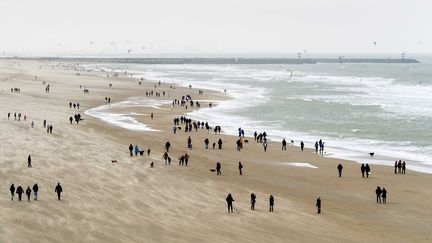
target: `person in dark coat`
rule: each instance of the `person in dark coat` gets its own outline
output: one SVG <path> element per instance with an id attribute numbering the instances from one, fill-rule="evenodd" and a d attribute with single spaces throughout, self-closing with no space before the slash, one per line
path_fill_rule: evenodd
<path id="1" fill-rule="evenodd" d="M 377 188 L 375 192 L 376 192 L 376 199 L 377 203 L 381 203 L 381 197 L 382 191 L 380 187 L 378 185 Z"/>
<path id="2" fill-rule="evenodd" d="M 13 202 L 15 191 L 15 187 L 13 183 L 10 187 L 11 199 Z"/>
<path id="3" fill-rule="evenodd" d="M 369 164 L 366 164 L 365 168 L 367 179 L 371 173 L 371 170 Z"/>
<path id="4" fill-rule="evenodd" d="M 28 202 L 30 202 L 30 198 L 32 190 L 31 190 L 29 186 L 28 186 L 25 192 L 28 200 Z"/>
<path id="5" fill-rule="evenodd" d="M 402 163 L 402 174 L 405 174 L 406 170 L 406 163 L 404 160 Z"/>
<path id="6" fill-rule="evenodd" d="M 304 142 L 302 140 L 300 144 L 301 150 L 302 152 L 304 149 Z"/>
<path id="7" fill-rule="evenodd" d="M 23 188 L 20 186 L 18 186 L 16 190 L 16 194 L 18 194 L 18 200 L 21 201 L 22 197 L 22 195 L 24 192 Z"/>
<path id="8" fill-rule="evenodd" d="M 402 172 L 402 162 L 403 161 L 399 160 L 397 166 L 398 169 L 398 173 L 401 174 Z"/>
<path id="9" fill-rule="evenodd" d="M 273 195 L 270 195 L 269 200 L 269 212 L 273 212 L 274 203 L 274 199 Z"/>
<path id="10" fill-rule="evenodd" d="M 322 213 L 321 212 L 321 200 L 320 196 L 318 196 L 316 201 L 317 213 L 318 214 Z"/>
<path id="11" fill-rule="evenodd" d="M 221 175 L 221 166 L 220 162 L 217 162 L 216 167 L 217 175 Z"/>
<path id="12" fill-rule="evenodd" d="M 397 174 L 397 171 L 398 163 L 399 162 L 395 161 L 394 168 L 394 173 Z"/>
<path id="13" fill-rule="evenodd" d="M 59 201 L 61 198 L 61 194 L 63 190 L 62 191 L 62 187 L 59 182 L 55 188 L 55 192 L 57 193 L 58 199 Z"/>
<path id="14" fill-rule="evenodd" d="M 337 167 L 339 175 L 340 178 L 342 175 L 342 173 L 343 167 L 340 163 Z"/>
<path id="15" fill-rule="evenodd" d="M 133 150 L 134 148 L 132 144 L 129 145 L 130 157 L 133 157 Z"/>
<path id="16" fill-rule="evenodd" d="M 222 139 L 219 139 L 218 142 L 218 149 L 222 149 L 222 143 L 223 145 Z"/>
<path id="17" fill-rule="evenodd" d="M 169 141 L 167 141 L 165 145 L 165 148 L 168 153 L 169 151 L 169 149 L 171 145 Z"/>
<path id="18" fill-rule="evenodd" d="M 240 161 L 238 166 L 239 170 L 239 174 L 242 175 L 242 172 L 243 166 L 241 162 Z"/>
<path id="19" fill-rule="evenodd" d="M 365 175 L 366 168 L 364 164 L 362 164 L 361 167 L 361 172 L 363 179 Z"/>
<path id="20" fill-rule="evenodd" d="M 228 194 L 227 198 L 226 199 L 227 204 L 228 208 L 228 213 L 233 213 L 233 204 L 231 204 L 235 201 L 234 200 L 231 194 Z"/>
<path id="21" fill-rule="evenodd" d="M 256 195 L 253 193 L 252 192 L 250 197 L 252 198 L 250 199 L 251 205 L 251 210 L 254 210 L 255 208 L 256 199 Z"/>
<path id="22" fill-rule="evenodd" d="M 383 188 L 381 193 L 382 201 L 385 205 L 386 204 L 387 192 L 385 188 Z"/>
<path id="23" fill-rule="evenodd" d="M 29 168 L 32 167 L 31 161 L 32 163 L 31 155 L 29 155 L 28 158 L 28 166 Z"/>
<path id="24" fill-rule="evenodd" d="M 38 199 L 38 184 L 36 184 L 38 183 L 34 184 L 33 188 L 34 196 L 34 200 L 37 201 Z"/>
<path id="25" fill-rule="evenodd" d="M 282 150 L 286 151 L 286 147 L 287 143 L 285 139 L 285 137 L 282 141 Z"/>

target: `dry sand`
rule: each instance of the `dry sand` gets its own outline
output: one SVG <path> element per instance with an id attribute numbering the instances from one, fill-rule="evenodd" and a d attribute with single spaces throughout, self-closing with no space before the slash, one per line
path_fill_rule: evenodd
<path id="1" fill-rule="evenodd" d="M 279 142 L 270 143 L 267 153 L 251 137 L 241 152 L 235 150 L 235 137 L 201 131 L 189 133 L 180 130 L 175 136 L 172 132 L 172 119 L 186 111 L 181 108 L 134 108 L 128 110 L 148 115 L 135 117 L 159 132 L 138 132 L 116 127 L 84 114 L 85 110 L 104 104 L 104 96 L 112 97 L 112 103 L 144 95 L 145 91 L 154 90 L 154 82 L 145 82 L 139 87 L 137 81 L 125 77 L 113 78 L 97 72 L 83 73 L 79 76 L 60 67 L 51 68 L 46 62 L 15 60 L 0 60 L 0 192 L 0 242 L 318 242 L 431 242 L 432 238 L 431 175 L 409 171 L 404 175 L 394 175 L 392 167 L 373 165 L 371 178 L 362 180 L 358 163 L 321 157 L 308 148 L 302 152 L 298 147 L 289 146 L 287 151 L 281 151 Z M 38 182 L 40 189 L 39 201 L 10 201 L 9 187 L 12 183 L 26 187 Z M 170 92 L 169 100 L 189 93 L 194 98 L 217 100 L 229 98 L 224 94 L 210 91 L 199 97 L 197 90 L 178 87 Z M 143 148 L 151 148 L 151 156 L 128 157 L 128 146 L 131 142 Z M 376 204 L 374 191 L 377 185 L 388 189 L 388 202 L 385 206 Z M 172 164 L 166 167 L 161 159 L 167 139 L 173 144 Z M 206 136 L 212 143 L 221 137 L 225 142 L 223 150 L 204 149 L 203 141 Z M 84 123 L 70 126 L 68 117 L 78 112 L 84 115 Z M 237 212 L 228 215 L 225 198 L 231 192 Z M 189 167 L 179 167 L 177 157 L 186 152 L 190 155 Z M 318 194 L 322 197 L 323 211 L 322 215 L 316 215 L 315 200 Z M 54 188 L 58 181 L 63 185 L 62 201 L 57 201 Z M 257 193 L 256 211 L 249 210 L 250 192 Z M 268 213 L 268 198 L 271 193 L 275 196 L 275 212 Z M 222 162 L 222 176 L 217 176 L 208 170 L 215 167 L 217 161 Z M 13 112 L 21 112 L 27 116 L 27 121 L 13 121 Z M 53 134 L 47 134 L 42 125 L 44 118 L 54 127 Z M 340 161 L 344 166 L 343 178 L 338 178 L 336 167 Z M 69 101 L 81 103 L 80 111 L 68 108 Z M 237 161 L 243 161 L 244 175 L 238 176 Z M 308 163 L 318 168 L 292 166 L 288 163 Z M 187 150 L 186 141 L 190 134 L 194 146 L 193 150 Z M 84 95 L 78 85 L 87 85 L 91 94 Z M 33 158 L 33 168 L 27 168 L 27 157 L 30 153 Z M 42 80 L 51 85 L 51 93 L 46 93 Z M 21 93 L 10 93 L 12 87 L 21 88 Z M 164 84 L 157 90 L 169 90 L 169 84 Z M 7 120 L 7 112 L 12 112 L 12 120 Z M 112 164 L 111 159 L 116 159 L 119 164 Z M 149 168 L 152 160 L 155 164 L 155 168 Z M 32 120 L 36 123 L 33 129 L 30 125 Z M 149 114 L 156 114 L 152 121 Z"/>

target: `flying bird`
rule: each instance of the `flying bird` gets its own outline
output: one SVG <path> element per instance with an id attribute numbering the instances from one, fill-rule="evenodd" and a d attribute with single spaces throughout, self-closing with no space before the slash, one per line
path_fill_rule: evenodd
<path id="1" fill-rule="evenodd" d="M 373 41 L 375 42 L 372 42 L 376 47 L 377 43 L 378 42 Z"/>
<path id="2" fill-rule="evenodd" d="M 133 51 L 130 49 L 127 51 L 128 53 L 129 54 Z"/>
<path id="3" fill-rule="evenodd" d="M 90 43 L 90 47 L 91 46 L 95 44 L 95 42 L 94 41 L 90 41 L 89 45 Z"/>

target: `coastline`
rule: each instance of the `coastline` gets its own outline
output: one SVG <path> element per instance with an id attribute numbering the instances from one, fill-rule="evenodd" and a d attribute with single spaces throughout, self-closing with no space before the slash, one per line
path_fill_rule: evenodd
<path id="1" fill-rule="evenodd" d="M 266 242 L 314 242 L 319 239 L 324 242 L 360 242 L 377 239 L 383 242 L 427 242 L 431 240 L 430 231 L 432 211 L 429 207 L 430 196 L 428 185 L 431 175 L 410 171 L 405 175 L 394 175 L 391 167 L 372 164 L 372 176 L 368 179 L 361 179 L 358 164 L 345 160 L 317 156 L 309 148 L 302 152 L 296 147 L 289 145 L 287 151 L 280 151 L 280 142 L 270 142 L 268 152 L 263 152 L 261 145 L 250 141 L 241 152 L 235 151 L 235 136 L 209 134 L 202 131 L 172 135 L 172 119 L 185 113 L 184 109 L 155 109 L 151 107 L 128 108 L 123 111 L 147 114 L 154 112 L 154 119 L 144 115 L 134 117 L 138 121 L 162 132 L 136 132 L 115 127 L 85 114 L 83 125 L 68 125 L 67 116 L 77 111 L 67 108 L 68 100 L 79 101 L 82 106 L 80 112 L 102 105 L 104 97 L 111 97 L 114 103 L 141 96 L 144 90 L 152 90 L 153 84 L 145 84 L 138 90 L 137 81 L 130 78 L 106 79 L 93 73 L 79 75 L 59 69 L 38 71 L 25 65 L 36 65 L 24 62 L 26 75 L 17 67 L 0 85 L 5 103 L 1 108 L 2 114 L 13 108 L 27 111 L 29 121 L 34 119 L 39 127 L 44 117 L 55 125 L 54 136 L 49 137 L 39 128 L 29 130 L 28 124 L 3 119 L 2 140 L 10 143 L 0 149 L 4 167 L 0 172 L 3 181 L 1 188 L 4 193 L 11 182 L 17 183 L 38 181 L 42 186 L 42 199 L 39 203 L 18 204 L 5 198 L 0 201 L 2 212 L 0 235 L 2 241 L 13 238 L 19 241 L 52 242 L 65 240 L 72 242 L 128 242 L 132 241 L 161 242 L 249 242 L 255 240 Z M 35 168 L 30 171 L 22 169 L 23 155 L 15 153 L 17 148 L 30 148 L 35 158 Z M 377 185 L 384 185 L 389 191 L 389 205 L 376 205 L 373 191 Z M 152 148 L 151 156 L 129 158 L 127 148 L 129 143 L 138 144 L 143 148 Z M 174 164 L 166 167 L 161 160 L 165 140 L 170 140 L 173 145 Z M 60 179 L 65 188 L 64 201 L 59 203 L 49 197 L 51 187 Z M 204 150 L 202 142 L 208 136 L 212 142 L 221 137 L 224 141 L 224 150 Z M 225 197 L 229 193 L 233 194 L 238 213 L 230 215 L 226 213 Z M 186 152 L 191 155 L 189 167 L 178 167 L 176 157 Z M 220 100 L 225 97 L 222 93 L 205 90 L 202 100 Z M 318 194 L 324 199 L 323 215 L 315 214 L 314 201 Z M 250 211 L 248 198 L 252 191 L 259 197 L 256 212 Z M 276 196 L 276 206 L 273 214 L 267 212 L 267 200 L 269 193 Z M 172 98 L 192 92 L 197 97 L 197 90 L 177 86 Z M 222 161 L 222 176 L 216 176 L 209 171 L 217 161 Z M 41 80 L 46 80 L 53 84 L 52 94 L 43 94 Z M 11 94 L 6 91 L 13 83 L 22 86 L 22 94 Z M 245 163 L 245 174 L 239 177 L 236 165 L 239 160 Z M 77 86 L 85 82 L 90 90 L 90 95 L 84 96 Z M 343 162 L 344 178 L 337 178 L 336 165 Z M 319 168 L 286 166 L 287 163 L 307 163 Z M 194 145 L 193 150 L 187 150 L 186 139 L 190 134 Z M 119 165 L 111 165 L 111 159 L 118 159 Z M 37 83 L 33 80 L 34 72 L 40 77 Z M 6 66 L 1 62 L 1 70 L 11 70 Z M 148 166 L 151 161 L 155 161 L 155 169 Z M 170 107 L 166 103 L 162 108 Z"/>

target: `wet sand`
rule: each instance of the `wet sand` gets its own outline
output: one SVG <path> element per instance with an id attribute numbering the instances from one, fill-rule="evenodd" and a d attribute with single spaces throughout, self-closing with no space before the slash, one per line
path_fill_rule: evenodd
<path id="1" fill-rule="evenodd" d="M 111 103 L 123 101 L 131 97 L 144 97 L 146 91 L 154 90 L 155 82 L 143 82 L 141 87 L 137 81 L 124 76 L 113 78 L 99 72 L 83 72 L 77 77 L 75 71 L 56 68 L 34 61 L 0 60 L 0 134 L 1 138 L 0 159 L 1 196 L 0 201 L 0 242 L 252 242 L 362 242 L 367 241 L 390 242 L 430 242 L 432 238 L 432 210 L 429 206 L 432 198 L 429 188 L 432 175 L 413 172 L 408 169 L 406 175 L 394 175 L 392 167 L 372 165 L 372 176 L 367 179 L 361 178 L 359 163 L 319 156 L 309 149 L 302 151 L 296 146 L 288 146 L 287 151 L 281 151 L 280 142 L 270 142 L 267 153 L 251 137 L 242 151 L 238 152 L 235 146 L 236 137 L 211 133 L 202 130 L 186 133 L 182 129 L 175 136 L 172 132 L 172 119 L 185 113 L 184 108 L 163 105 L 161 109 L 137 107 L 123 110 L 147 115 L 136 116 L 136 120 L 160 131 L 152 132 L 138 132 L 113 126 L 96 118 L 83 114 L 85 110 L 104 105 L 104 97 L 111 97 Z M 173 99 L 189 94 L 195 99 L 221 100 L 229 98 L 226 94 L 205 90 L 203 95 L 198 95 L 198 90 L 178 87 L 171 91 L 168 84 L 162 84 L 157 90 L 169 90 L 171 96 L 151 99 Z M 40 189 L 38 202 L 10 201 L 9 187 L 12 183 L 26 187 L 38 182 Z M 129 157 L 128 147 L 130 143 L 139 145 L 141 149 L 151 148 L 151 156 Z M 385 187 L 388 192 L 388 204 L 375 204 L 375 186 Z M 221 137 L 225 144 L 222 150 L 205 150 L 203 141 L 207 136 L 212 144 Z M 166 140 L 172 143 L 172 164 L 166 167 L 162 159 Z M 235 213 L 228 215 L 225 199 L 228 193 L 233 193 Z M 186 152 L 190 155 L 189 166 L 178 166 L 178 157 Z M 70 125 L 68 119 L 76 113 L 83 115 L 84 123 Z M 64 190 L 61 201 L 57 201 L 54 189 L 57 182 L 61 182 Z M 256 211 L 250 211 L 249 198 L 251 191 L 257 194 Z M 317 195 L 321 195 L 323 207 L 321 216 L 316 214 L 315 201 Z M 13 121 L 13 112 L 21 112 L 27 116 L 27 121 Z M 44 118 L 54 127 L 53 134 L 47 134 L 42 125 Z M 268 196 L 275 195 L 274 213 L 268 213 Z M 210 172 L 218 160 L 222 165 L 222 176 Z M 343 178 L 338 178 L 336 166 L 341 162 L 344 167 Z M 81 106 L 79 110 L 69 108 L 68 103 L 80 101 Z M 288 163 L 307 163 L 318 168 L 293 166 Z M 31 153 L 33 160 L 33 168 L 27 168 L 27 157 Z M 192 137 L 193 149 L 189 150 L 186 145 L 188 135 Z M 243 176 L 238 175 L 238 161 L 243 161 Z M 42 80 L 51 85 L 50 93 L 46 93 Z M 91 92 L 85 95 L 79 85 L 87 86 Z M 10 93 L 12 87 L 21 88 L 21 93 Z M 11 120 L 7 120 L 7 112 L 12 112 Z M 35 127 L 31 129 L 30 122 L 35 121 Z M 110 160 L 117 160 L 119 164 L 112 164 Z M 153 121 L 149 115 L 152 111 L 154 115 Z M 153 160 L 155 167 L 149 168 Z"/>

